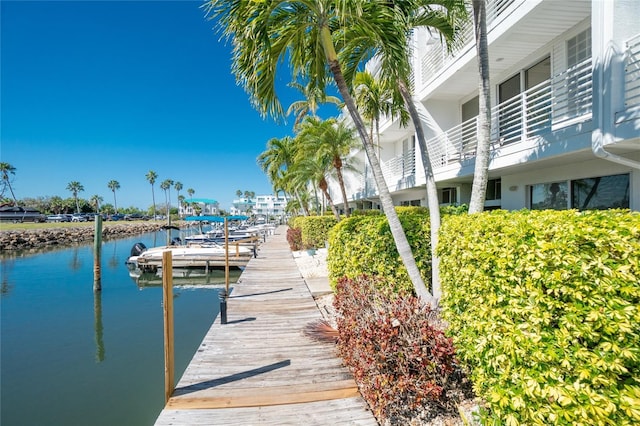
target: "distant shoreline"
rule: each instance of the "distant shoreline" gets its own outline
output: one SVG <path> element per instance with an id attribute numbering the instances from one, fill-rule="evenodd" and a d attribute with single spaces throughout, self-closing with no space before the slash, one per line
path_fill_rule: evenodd
<path id="1" fill-rule="evenodd" d="M 59 246 L 65 246 L 93 241 L 94 237 L 94 226 L 87 226 L 91 224 L 85 224 L 84 226 L 68 227 L 47 227 L 28 229 L 20 229 L 0 230 L 0 252 L 7 252 L 18 250 Z M 104 239 L 106 240 L 123 236 L 134 235 L 157 231 L 163 228 L 164 223 L 139 222 L 132 223 L 104 223 L 102 233 Z"/>

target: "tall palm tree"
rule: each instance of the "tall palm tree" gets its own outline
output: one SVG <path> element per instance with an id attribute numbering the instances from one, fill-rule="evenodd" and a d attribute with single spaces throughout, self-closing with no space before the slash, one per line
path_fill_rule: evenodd
<path id="1" fill-rule="evenodd" d="M 426 302 L 433 303 L 433 297 L 426 287 L 399 219 L 372 142 L 367 133 L 364 122 L 350 93 L 336 48 L 341 49 L 348 40 L 343 36 L 348 29 L 357 29 L 362 33 L 353 35 L 385 40 L 385 31 L 405 31 L 405 27 L 398 27 L 389 2 L 366 1 L 299 0 L 295 1 L 209 0 L 206 7 L 209 15 L 217 19 L 224 35 L 233 39 L 233 59 L 232 70 L 250 95 L 252 103 L 263 115 L 282 116 L 283 112 L 275 90 L 275 81 L 279 62 L 289 59 L 293 80 L 308 78 L 310 87 L 325 91 L 328 70 L 333 78 L 360 137 L 373 173 L 383 210 L 387 218 L 397 249 L 414 287 L 416 294 Z M 352 60 L 360 62 L 366 58 L 354 54 Z"/>
<path id="2" fill-rule="evenodd" d="M 188 194 L 190 198 L 192 198 L 195 192 L 196 191 L 192 188 L 188 188 L 187 190 L 187 194 Z"/>
<path id="3" fill-rule="evenodd" d="M 179 213 L 180 214 L 182 204 L 180 196 L 180 192 L 183 188 L 183 184 L 180 182 L 178 181 L 174 183 L 174 189 L 176 190 L 178 203 Z"/>
<path id="4" fill-rule="evenodd" d="M 490 156 L 491 115 L 490 102 L 490 79 L 486 21 L 486 0 L 472 0 L 474 27 L 479 74 L 479 108 L 476 153 L 474 175 L 471 197 L 469 205 L 469 214 L 483 211 L 486 197 L 486 191 L 488 180 L 488 171 Z"/>
<path id="5" fill-rule="evenodd" d="M 114 204 L 115 214 L 119 213 L 118 212 L 116 194 L 116 190 L 120 189 L 120 185 L 118 181 L 114 180 L 110 180 L 107 185 L 109 189 L 113 192 L 114 198 Z"/>
<path id="6" fill-rule="evenodd" d="M 164 190 L 165 194 L 166 214 L 169 222 L 170 220 L 170 189 L 174 182 L 170 179 L 166 179 L 160 184 L 160 188 Z"/>
<path id="7" fill-rule="evenodd" d="M 294 81 L 289 84 L 289 86 L 297 89 L 303 94 L 304 98 L 303 100 L 295 101 L 290 105 L 285 115 L 295 114 L 294 129 L 303 121 L 303 119 L 307 116 L 317 117 L 316 113 L 321 103 L 331 103 L 339 107 L 340 107 L 342 103 L 338 97 L 327 95 L 325 91 L 321 91 L 318 87 L 315 87 L 310 84 L 304 85 Z"/>
<path id="8" fill-rule="evenodd" d="M 354 129 L 346 124 L 343 120 L 330 119 L 322 121 L 316 117 L 307 117 L 302 123 L 299 128 L 302 142 L 304 146 L 303 150 L 309 152 L 316 152 L 316 155 L 327 157 L 335 170 L 336 175 L 341 192 L 346 217 L 350 216 L 348 201 L 343 174 L 343 168 L 353 170 L 347 157 L 359 144 L 356 138 Z"/>
<path id="9" fill-rule="evenodd" d="M 16 168 L 9 163 L 5 162 L 0 162 L 0 173 L 2 173 L 2 177 L 3 185 L 8 188 L 11 194 L 14 201 L 14 205 L 18 206 L 18 203 L 11 185 L 11 181 L 9 175 L 15 175 Z M 4 193 L 4 189 L 2 192 Z"/>
<path id="10" fill-rule="evenodd" d="M 66 189 L 71 192 L 74 198 L 75 203 L 76 207 L 76 213 L 80 213 L 78 197 L 78 193 L 84 191 L 84 187 L 83 186 L 80 182 L 76 181 L 72 181 L 67 185 Z"/>
<path id="11" fill-rule="evenodd" d="M 96 213 L 100 213 L 100 204 L 102 203 L 103 199 L 104 198 L 100 196 L 96 194 L 97 195 L 93 195 L 90 199 L 90 203 L 95 207 L 96 211 Z"/>
<path id="12" fill-rule="evenodd" d="M 153 217 L 155 220 L 156 212 L 156 206 L 154 189 L 154 185 L 156 181 L 158 176 L 156 172 L 152 170 L 148 170 L 150 171 L 145 175 L 147 181 L 151 184 L 152 194 L 152 203 L 153 201 L 152 207 Z"/>
<path id="13" fill-rule="evenodd" d="M 411 84 L 410 45 L 406 37 L 416 28 L 425 27 L 440 34 L 447 46 L 451 47 L 455 41 L 457 22 L 467 16 L 463 0 L 404 0 L 385 4 L 389 11 L 387 25 L 378 32 L 367 32 L 357 27 L 349 27 L 347 37 L 348 41 L 343 53 L 345 57 L 376 55 L 380 63 L 380 78 L 392 87 L 396 87 L 404 102 L 405 106 L 413 123 L 419 147 L 426 180 L 426 192 L 430 218 L 432 262 L 432 293 L 434 297 L 433 304 L 437 304 L 441 294 L 439 278 L 439 259 L 436 253 L 440 221 L 438 194 L 422 122 L 416 104 L 420 102 L 413 98 Z M 351 61 L 346 72 L 347 76 L 356 75 L 358 61 Z"/>

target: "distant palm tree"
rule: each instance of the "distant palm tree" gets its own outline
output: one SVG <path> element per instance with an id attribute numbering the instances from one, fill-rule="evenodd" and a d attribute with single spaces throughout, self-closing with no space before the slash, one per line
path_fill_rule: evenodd
<path id="1" fill-rule="evenodd" d="M 118 212 L 116 194 L 116 190 L 120 189 L 120 185 L 118 181 L 114 180 L 110 180 L 107 185 L 109 189 L 113 192 L 114 198 L 114 205 L 115 213 L 117 214 Z"/>
<path id="2" fill-rule="evenodd" d="M 96 213 L 100 213 L 100 204 L 102 203 L 103 199 L 104 198 L 98 195 L 93 195 L 90 200 L 91 204 L 95 206 L 96 212 Z"/>
<path id="3" fill-rule="evenodd" d="M 312 86 L 311 84 L 303 85 L 297 82 L 292 82 L 288 86 L 295 88 L 301 92 L 305 99 L 293 102 L 289 107 L 286 113 L 287 116 L 293 113 L 295 114 L 294 129 L 303 121 L 306 116 L 310 115 L 313 117 L 317 117 L 316 112 L 320 103 L 331 103 L 339 107 L 343 104 L 338 97 L 328 95 L 317 87 Z"/>
<path id="4" fill-rule="evenodd" d="M 350 161 L 346 159 L 348 155 L 359 146 L 359 142 L 355 135 L 355 130 L 349 126 L 342 120 L 329 119 L 323 121 L 315 117 L 307 117 L 299 127 L 301 136 L 300 140 L 303 146 L 302 151 L 307 153 L 306 155 L 313 153 L 317 156 L 326 157 L 332 165 L 338 181 L 341 192 L 346 218 L 350 215 L 343 174 L 343 168 L 350 170 L 355 170 Z"/>
<path id="5" fill-rule="evenodd" d="M 190 198 L 192 198 L 195 192 L 195 190 L 191 188 L 189 188 L 188 187 L 187 192 Z"/>
<path id="6" fill-rule="evenodd" d="M 236 195 L 238 198 L 242 197 L 243 191 L 239 189 L 236 191 Z"/>
<path id="7" fill-rule="evenodd" d="M 174 182 L 174 181 L 170 179 L 166 179 L 161 183 L 160 187 L 165 191 L 165 195 L 166 211 L 167 219 L 170 220 L 170 190 Z"/>
<path id="8" fill-rule="evenodd" d="M 155 220 L 156 212 L 156 206 L 154 190 L 154 185 L 158 176 L 156 172 L 152 170 L 150 170 L 145 176 L 147 180 L 151 185 L 152 193 L 152 200 L 153 202 L 152 207 L 153 217 Z"/>
<path id="9" fill-rule="evenodd" d="M 180 195 L 180 191 L 183 189 L 183 185 L 181 182 L 177 181 L 174 185 L 174 189 L 176 190 L 177 194 L 178 203 L 179 215 L 180 213 L 182 204 Z"/>
<path id="10" fill-rule="evenodd" d="M 4 186 L 8 187 L 14 201 L 14 204 L 17 205 L 18 203 L 12 188 L 10 178 L 8 174 L 15 175 L 16 168 L 10 164 L 6 162 L 0 162 L 0 173 L 2 173 L 2 179 Z M 4 187 L 2 192 L 4 193 Z"/>
<path id="11" fill-rule="evenodd" d="M 66 189 L 71 192 L 74 198 L 76 207 L 76 213 L 80 213 L 78 197 L 78 193 L 84 191 L 84 189 L 83 185 L 76 181 L 72 181 L 67 185 Z"/>

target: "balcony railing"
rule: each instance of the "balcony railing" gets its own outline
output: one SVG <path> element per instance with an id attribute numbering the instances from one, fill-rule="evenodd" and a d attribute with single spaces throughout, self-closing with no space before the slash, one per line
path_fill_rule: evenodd
<path id="1" fill-rule="evenodd" d="M 625 105 L 627 108 L 640 105 L 640 34 L 627 41 L 627 49 L 625 69 Z"/>
<path id="2" fill-rule="evenodd" d="M 492 128 L 491 141 L 492 149 L 529 139 L 566 126 L 571 123 L 591 118 L 592 96 L 592 85 L 591 81 L 592 67 L 591 58 L 494 107 L 491 112 Z M 426 142 L 427 143 L 433 168 L 438 168 L 451 163 L 474 157 L 476 153 L 478 124 L 476 116 Z"/>
<path id="3" fill-rule="evenodd" d="M 439 40 L 434 38 L 435 43 L 431 44 L 424 53 L 420 61 L 421 72 L 419 81 L 424 85 L 440 70 L 445 69 L 446 65 L 455 60 L 457 53 L 465 46 L 474 41 L 473 23 L 470 19 L 461 29 L 456 42 L 455 48 L 448 52 L 446 47 L 442 45 Z M 487 4 L 487 28 L 491 28 L 492 24 L 499 19 L 516 0 L 489 0 Z M 473 16 L 471 10 L 469 16 Z"/>

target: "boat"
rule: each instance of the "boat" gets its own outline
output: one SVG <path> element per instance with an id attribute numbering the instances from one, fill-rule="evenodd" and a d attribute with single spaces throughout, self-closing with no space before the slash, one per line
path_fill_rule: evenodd
<path id="1" fill-rule="evenodd" d="M 130 255 L 126 263 L 132 268 L 136 268 L 145 272 L 153 272 L 162 267 L 163 253 L 170 250 L 172 257 L 172 267 L 177 268 L 203 268 L 207 270 L 211 268 L 228 266 L 233 267 L 244 267 L 256 253 L 254 249 L 238 245 L 229 245 L 228 256 L 225 246 L 213 242 L 199 243 L 189 243 L 185 245 L 172 245 L 147 248 L 144 244 L 139 242 L 132 247 Z"/>

